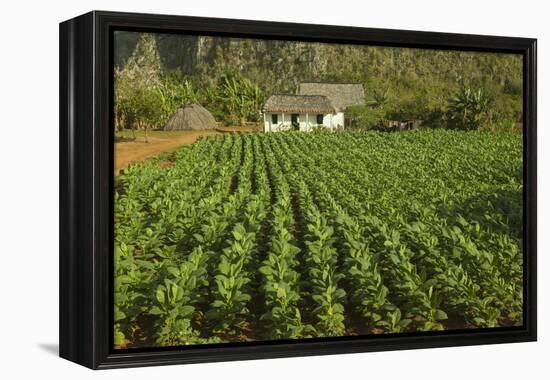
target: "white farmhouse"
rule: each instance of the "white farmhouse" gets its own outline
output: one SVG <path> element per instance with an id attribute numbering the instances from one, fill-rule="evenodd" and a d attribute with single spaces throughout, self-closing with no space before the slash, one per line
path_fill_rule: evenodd
<path id="1" fill-rule="evenodd" d="M 345 109 L 350 106 L 364 104 L 364 92 L 362 84 L 340 83 L 300 83 L 298 95 L 273 95 L 269 97 L 263 108 L 264 118 L 264 132 L 271 132 L 289 130 L 309 131 L 315 128 L 324 127 L 332 130 L 345 127 Z"/>
<path id="2" fill-rule="evenodd" d="M 330 128 L 335 128 L 338 124 L 336 110 L 327 97 L 318 95 L 273 95 L 269 97 L 264 106 L 264 132 L 271 132 L 291 130 L 309 131 L 320 126 L 324 126 Z M 343 126 L 343 120 L 339 123 Z"/>

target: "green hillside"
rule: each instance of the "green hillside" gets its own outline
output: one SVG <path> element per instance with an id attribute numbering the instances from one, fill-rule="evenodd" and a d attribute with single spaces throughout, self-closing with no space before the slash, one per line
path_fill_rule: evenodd
<path id="1" fill-rule="evenodd" d="M 145 123 L 161 126 L 168 114 L 183 103 L 197 102 L 207 107 L 220 120 L 228 124 L 258 120 L 258 106 L 272 93 L 296 93 L 298 83 L 307 81 L 363 83 L 368 105 L 378 119 L 421 119 L 427 121 L 428 126 L 446 127 L 450 99 L 465 90 L 482 91 L 489 101 L 483 123 L 486 128 L 495 129 L 516 126 L 521 121 L 522 99 L 522 55 L 352 45 L 180 35 L 155 34 L 151 35 L 129 32 L 117 32 L 115 36 L 115 53 L 116 79 L 119 84 L 130 78 L 135 81 L 136 75 L 123 76 L 125 71 L 139 72 L 146 71 L 163 93 L 162 100 L 166 103 L 166 97 L 175 97 L 170 106 L 165 105 L 165 112 L 151 117 Z M 251 102 L 246 110 L 240 110 L 229 97 L 243 95 Z M 122 103 L 126 94 L 121 89 L 117 94 L 117 101 Z"/>

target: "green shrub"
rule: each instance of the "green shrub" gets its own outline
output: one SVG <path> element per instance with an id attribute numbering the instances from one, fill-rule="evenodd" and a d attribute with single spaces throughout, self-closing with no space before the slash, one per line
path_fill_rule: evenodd
<path id="1" fill-rule="evenodd" d="M 473 90 L 469 87 L 463 87 L 449 100 L 448 115 L 448 125 L 450 129 L 467 130 L 477 130 L 483 124 L 489 121 L 489 117 L 488 112 L 492 102 L 490 97 L 481 89 Z"/>
<path id="2" fill-rule="evenodd" d="M 374 108 L 364 105 L 359 106 L 355 106 L 349 107 L 346 110 L 347 117 L 350 119 L 350 128 L 355 129 L 372 130 L 381 128 L 385 123 L 385 111 L 380 108 Z"/>

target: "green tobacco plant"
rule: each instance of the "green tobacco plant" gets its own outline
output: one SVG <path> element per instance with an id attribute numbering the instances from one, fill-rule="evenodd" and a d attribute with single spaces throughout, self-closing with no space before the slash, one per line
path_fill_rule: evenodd
<path id="1" fill-rule="evenodd" d="M 393 333 L 401 333 L 406 331 L 412 320 L 406 318 L 402 319 L 401 311 L 397 308 L 391 312 L 388 312 L 385 319 L 379 323 L 380 326 L 385 328 L 388 332 Z"/>
<path id="2" fill-rule="evenodd" d="M 261 318 L 272 323 L 273 338 L 297 338 L 304 337 L 312 332 L 312 328 L 302 323 L 301 316 L 298 304 L 301 298 L 298 291 L 299 275 L 294 269 L 297 264 L 296 256 L 300 250 L 292 242 L 292 235 L 282 226 L 276 228 L 267 260 L 265 260 L 259 270 L 264 277 L 264 287 L 266 294 L 266 301 L 267 311 Z M 287 214 L 278 216 L 284 218 Z"/>
<path id="3" fill-rule="evenodd" d="M 166 345 L 189 344 L 197 339 L 199 335 L 190 325 L 196 311 L 195 305 L 202 299 L 201 285 L 205 285 L 207 267 L 206 263 L 207 257 L 199 246 L 189 256 L 180 266 L 168 266 L 165 270 L 169 273 L 164 279 L 163 283 L 157 287 L 155 295 L 157 303 L 149 310 L 149 314 L 158 316 L 157 326 L 159 330 L 157 339 L 158 343 Z"/>
<path id="4" fill-rule="evenodd" d="M 157 304 L 150 310 L 150 314 L 159 316 L 159 324 L 157 342 L 163 345 L 171 345 L 184 344 L 189 337 L 194 335 L 190 326 L 190 321 L 196 308 L 189 304 L 191 300 L 189 296 L 185 293 L 185 289 L 172 280 L 165 279 L 163 284 L 158 286 L 156 292 L 156 298 Z M 185 325 L 185 330 L 179 330 Z"/>
<path id="5" fill-rule="evenodd" d="M 346 293 L 343 289 L 338 287 L 338 282 L 343 278 L 343 274 L 336 271 L 336 251 L 334 247 L 333 228 L 327 225 L 326 219 L 316 209 L 312 208 L 308 211 L 308 218 L 309 222 L 307 226 L 309 234 L 307 244 L 308 251 L 309 273 L 312 289 L 312 298 L 315 304 L 314 311 L 319 321 L 315 326 L 318 333 L 323 336 L 338 336 L 344 334 L 344 308 L 343 303 Z"/>
<path id="6" fill-rule="evenodd" d="M 338 216 L 338 220 L 345 240 L 344 245 L 347 254 L 345 262 L 347 270 L 350 276 L 350 283 L 352 290 L 351 298 L 356 309 L 365 319 L 366 324 L 371 328 L 385 326 L 383 318 L 385 313 L 394 308 L 388 298 L 388 289 L 383 283 L 382 277 L 378 269 L 378 265 L 364 237 L 365 231 L 358 222 L 354 220 L 341 210 Z"/>
<path id="7" fill-rule="evenodd" d="M 115 332 L 114 341 L 116 345 L 124 344 L 126 340 L 131 339 L 137 329 L 137 317 L 147 310 L 149 301 L 146 296 L 152 278 L 155 265 L 149 261 L 138 258 L 133 253 L 134 246 L 129 246 L 124 243 L 115 244 L 114 252 L 116 273 L 114 283 L 114 312 Z"/>
<path id="8" fill-rule="evenodd" d="M 114 202 L 114 339 L 117 347 L 169 346 L 201 343 L 304 338 L 353 334 L 396 333 L 461 328 L 521 326 L 523 313 L 522 172 L 522 137 L 517 133 L 447 130 L 439 129 L 397 133 L 367 132 L 266 134 L 230 133 L 203 139 L 163 156 L 128 166 L 116 179 Z"/>
<path id="9" fill-rule="evenodd" d="M 231 245 L 223 250 L 214 280 L 216 285 L 215 299 L 211 304 L 211 310 L 207 313 L 208 317 L 216 320 L 218 325 L 217 330 L 232 333 L 236 333 L 238 329 L 242 327 L 246 316 L 249 310 L 247 305 L 251 298 L 246 286 L 250 281 L 250 277 L 245 268 L 247 261 L 252 253 L 256 248 L 255 239 L 255 234 L 252 232 L 247 232 L 242 224 L 237 224 L 232 232 L 234 240 Z"/>

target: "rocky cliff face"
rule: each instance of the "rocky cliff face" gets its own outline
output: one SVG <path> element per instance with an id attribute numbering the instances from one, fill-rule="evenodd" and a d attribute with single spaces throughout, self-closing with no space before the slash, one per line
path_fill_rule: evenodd
<path id="1" fill-rule="evenodd" d="M 259 40 L 176 34 L 156 34 L 155 38 L 161 61 L 162 70 L 167 71 L 178 69 L 201 82 L 213 83 L 223 74 L 229 71 L 238 72 L 257 83 L 268 93 L 295 93 L 298 83 L 306 81 L 354 82 L 363 83 L 368 95 L 370 87 L 397 87 L 404 89 L 422 86 L 427 82 L 448 91 L 462 82 L 478 82 L 500 91 L 521 87 L 522 65 L 521 56 L 487 53 L 478 53 L 398 48 L 283 41 L 277 40 Z M 134 50 L 140 34 L 135 32 L 117 32 L 115 36 L 115 65 L 122 67 Z"/>

